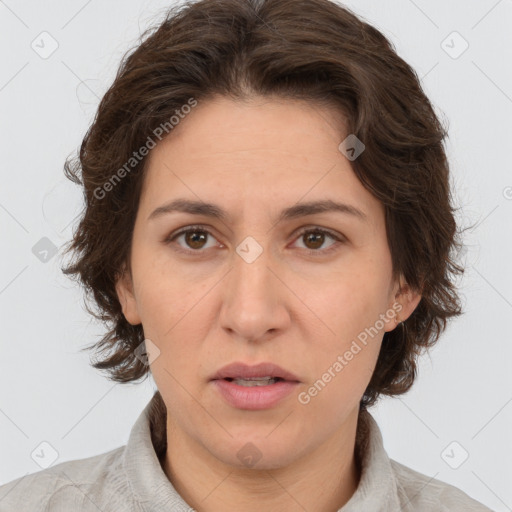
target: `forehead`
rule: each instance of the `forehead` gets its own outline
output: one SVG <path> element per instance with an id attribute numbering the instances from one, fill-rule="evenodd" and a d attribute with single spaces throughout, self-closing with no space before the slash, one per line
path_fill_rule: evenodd
<path id="1" fill-rule="evenodd" d="M 327 150 L 328 141 L 337 148 L 345 131 L 343 113 L 338 109 L 323 107 L 304 101 L 285 99 L 258 98 L 242 101 L 235 101 L 228 98 L 218 96 L 212 99 L 199 103 L 173 130 L 158 146 L 152 154 L 157 155 L 172 146 L 171 151 L 176 154 L 187 154 L 187 159 L 200 159 L 214 154 L 218 156 L 222 153 L 226 155 L 244 152 L 269 151 L 288 153 L 288 158 L 298 155 L 303 157 Z"/>
<path id="2" fill-rule="evenodd" d="M 350 163 L 338 149 L 339 145 L 346 136 L 343 117 L 341 111 L 300 101 L 262 98 L 245 102 L 235 101 L 221 97 L 197 105 L 149 154 L 141 207 L 152 207 L 181 196 L 213 203 L 227 203 L 226 209 L 252 204 L 267 205 L 296 203 L 302 198 L 308 201 L 329 199 L 357 203 L 361 210 L 379 209 L 378 201 L 364 188 L 353 172 Z"/>

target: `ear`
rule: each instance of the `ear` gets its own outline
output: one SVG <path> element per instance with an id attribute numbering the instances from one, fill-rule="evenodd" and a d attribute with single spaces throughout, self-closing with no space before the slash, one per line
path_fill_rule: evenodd
<path id="1" fill-rule="evenodd" d="M 394 297 L 388 306 L 388 311 L 394 312 L 394 318 L 387 322 L 386 323 L 385 331 L 388 332 L 396 328 L 399 322 L 405 321 L 414 311 L 418 305 L 422 297 L 420 292 L 412 288 L 409 284 L 405 282 L 401 276 L 399 281 L 394 288 Z"/>
<path id="2" fill-rule="evenodd" d="M 133 289 L 133 283 L 131 273 L 126 269 L 126 265 L 124 263 L 115 285 L 118 298 L 122 308 L 123 313 L 127 321 L 132 325 L 138 325 L 142 323 L 138 312 L 137 305 Z"/>

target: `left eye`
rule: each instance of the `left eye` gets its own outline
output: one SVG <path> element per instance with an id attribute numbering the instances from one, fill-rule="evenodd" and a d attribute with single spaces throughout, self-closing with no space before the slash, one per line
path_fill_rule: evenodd
<path id="1" fill-rule="evenodd" d="M 314 228 L 312 229 L 303 230 L 299 235 L 298 240 L 305 240 L 307 244 L 313 245 L 309 247 L 306 246 L 306 250 L 310 253 L 320 252 L 321 253 L 329 252 L 335 246 L 337 241 L 340 242 L 343 240 L 338 236 L 330 232 L 320 228 Z M 326 237 L 331 239 L 335 241 L 326 249 L 322 250 L 318 250 L 324 243 Z"/>

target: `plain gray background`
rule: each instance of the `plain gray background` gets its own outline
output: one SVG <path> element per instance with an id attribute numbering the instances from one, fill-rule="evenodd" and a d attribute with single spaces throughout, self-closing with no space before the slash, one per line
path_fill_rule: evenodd
<path id="1" fill-rule="evenodd" d="M 81 191 L 65 179 L 61 168 L 66 157 L 78 149 L 101 97 L 113 79 L 123 53 L 136 44 L 139 34 L 158 19 L 169 1 L 116 0 L 30 1 L 0 0 L 1 67 L 0 72 L 1 155 L 0 224 L 2 244 L 0 274 L 1 347 L 0 358 L 0 484 L 41 469 L 39 464 L 58 463 L 99 454 L 125 444 L 132 424 L 155 390 L 152 379 L 138 385 L 117 385 L 89 367 L 89 355 L 79 349 L 98 339 L 103 328 L 90 319 L 82 306 L 82 294 L 76 285 L 61 274 L 58 249 L 69 239 L 82 203 Z M 391 38 L 399 54 L 416 69 L 424 88 L 449 127 L 448 147 L 456 204 L 461 207 L 459 222 L 477 225 L 465 234 L 467 271 L 460 283 L 465 315 L 452 322 L 436 347 L 421 360 L 418 378 L 411 392 L 397 399 L 384 399 L 371 411 L 381 427 L 388 455 L 416 470 L 456 486 L 497 511 L 512 511 L 512 350 L 509 325 L 512 314 L 512 276 L 508 265 L 511 260 L 512 178 L 510 159 L 512 102 L 512 1 L 353 0 L 344 3 Z M 46 462 L 32 454 L 45 452 Z"/>

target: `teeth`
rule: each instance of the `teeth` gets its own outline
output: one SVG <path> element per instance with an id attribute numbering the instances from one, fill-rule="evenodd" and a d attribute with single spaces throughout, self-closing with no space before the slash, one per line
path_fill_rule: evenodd
<path id="1" fill-rule="evenodd" d="M 238 385 L 245 386 L 263 386 L 272 384 L 276 382 L 278 378 L 274 378 L 269 376 L 267 377 L 256 377 L 248 379 L 241 378 L 233 379 L 233 382 Z"/>

